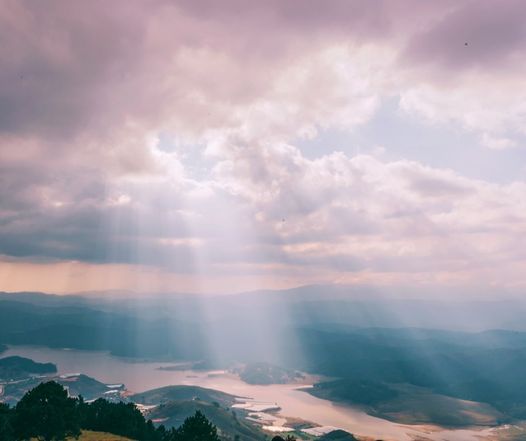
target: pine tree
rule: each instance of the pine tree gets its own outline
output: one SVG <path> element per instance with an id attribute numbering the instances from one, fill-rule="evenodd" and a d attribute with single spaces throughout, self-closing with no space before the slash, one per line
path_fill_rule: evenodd
<path id="1" fill-rule="evenodd" d="M 218 441 L 220 440 L 215 426 L 207 419 L 203 413 L 197 410 L 195 415 L 187 418 L 177 431 L 177 435 L 176 439 L 179 441 Z"/>
<path id="2" fill-rule="evenodd" d="M 9 406 L 3 403 L 0 403 L 0 440 L 5 441 L 14 441 L 14 431 L 12 425 L 12 420 L 14 412 Z"/>
<path id="3" fill-rule="evenodd" d="M 68 397 L 67 391 L 58 383 L 51 381 L 39 385 L 25 394 L 15 407 L 14 427 L 16 438 L 21 439 L 36 438 L 40 441 L 63 440 L 67 437 L 78 437 L 80 433 L 80 420 L 76 399 Z"/>

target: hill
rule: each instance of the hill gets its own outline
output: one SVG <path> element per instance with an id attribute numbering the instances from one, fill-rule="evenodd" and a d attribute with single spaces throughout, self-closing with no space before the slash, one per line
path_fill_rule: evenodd
<path id="1" fill-rule="evenodd" d="M 0 343 L 24 344 L 83 349 L 109 350 L 115 355 L 137 356 L 161 361 L 206 360 L 209 366 L 225 368 L 234 363 L 242 363 L 252 367 L 241 375 L 245 381 L 253 383 L 281 382 L 285 372 L 258 365 L 261 359 L 290 371 L 300 371 L 347 380 L 371 382 L 370 393 L 382 393 L 382 387 L 399 384 L 418 386 L 432 392 L 434 402 L 448 403 L 444 396 L 466 401 L 485 403 L 505 415 L 505 420 L 526 419 L 526 379 L 523 368 L 526 363 L 526 332 L 514 331 L 524 328 L 525 301 L 436 303 L 432 301 L 388 300 L 355 292 L 348 288 L 305 287 L 297 290 L 207 298 L 209 315 L 204 316 L 198 298 L 182 296 L 155 296 L 151 298 L 104 302 L 94 299 L 50 296 L 34 293 L 0 294 Z M 393 419 L 400 409 L 406 419 L 405 404 L 418 402 L 413 399 L 402 402 L 397 392 L 381 402 L 395 401 L 388 412 Z M 355 391 L 333 388 L 327 398 L 352 402 L 356 400 Z M 468 416 L 466 424 L 474 422 Z M 204 334 L 214 335 L 212 340 Z"/>
<path id="2" fill-rule="evenodd" d="M 306 389 L 306 391 L 317 397 L 353 405 L 358 405 L 370 414 L 404 424 L 426 424 L 433 423 L 448 427 L 477 426 L 490 426 L 497 425 L 507 417 L 487 403 L 459 399 L 437 393 L 425 388 L 404 384 L 394 384 L 388 385 L 381 383 L 345 379 L 316 384 L 313 388 Z"/>
<path id="3" fill-rule="evenodd" d="M 67 298 L 62 301 L 54 296 L 31 294 L 4 295 L 0 295 L 0 343 L 20 345 L 40 345 L 59 348 L 70 348 L 90 350 L 107 350 L 117 356 L 163 357 L 170 359 L 205 359 L 206 341 L 200 327 L 195 324 L 185 322 L 182 316 L 180 321 L 174 320 L 173 316 L 153 319 L 124 314 L 116 307 L 112 310 L 104 305 L 91 306 L 79 301 L 74 302 Z M 165 338 L 159 339 L 160 334 Z M 142 329 L 138 334 L 137 329 Z"/>
<path id="4" fill-rule="evenodd" d="M 353 435 L 345 431 L 341 430 L 335 430 L 324 435 L 319 438 L 318 441 L 358 441 Z"/>
<path id="5" fill-rule="evenodd" d="M 3 402 L 14 405 L 21 399 L 24 394 L 44 381 L 53 380 L 67 388 L 71 396 L 77 396 L 81 395 L 87 400 L 92 400 L 101 397 L 110 398 L 106 392 L 113 390 L 106 385 L 86 375 L 81 374 L 72 376 L 51 376 L 44 378 L 26 378 L 17 382 L 4 385 Z"/>
<path id="6" fill-rule="evenodd" d="M 157 427 L 149 418 L 148 421 L 135 404 L 122 402 L 110 402 L 102 398 L 89 402 L 69 395 L 65 387 L 54 381 L 46 381 L 27 392 L 13 408 L 0 402 L 0 441 L 11 441 L 31 439 L 47 440 L 62 439 L 73 437 L 86 441 L 123 441 L 127 440 L 154 441 L 207 441 L 238 440 L 241 433 L 249 441 L 263 441 L 256 431 L 245 423 L 237 421 L 236 415 L 218 405 L 195 401 L 183 402 L 172 402 L 169 406 L 161 405 L 157 410 L 161 418 L 157 418 Z M 222 424 L 222 437 L 218 437 L 218 430 L 204 414 L 204 410 Z M 170 428 L 160 423 L 160 419 L 172 422 Z M 238 430 L 229 431 L 236 425 Z M 178 418 L 185 415 L 181 422 Z"/>
<path id="7" fill-rule="evenodd" d="M 253 425 L 248 422 L 243 418 L 237 416 L 236 412 L 224 407 L 219 406 L 217 403 L 213 404 L 195 399 L 188 401 L 173 401 L 159 406 L 148 414 L 148 418 L 157 423 L 162 424 L 167 428 L 174 427 L 178 427 L 183 423 L 185 419 L 193 415 L 198 411 L 202 412 L 210 422 L 216 426 L 221 439 L 226 440 L 233 440 L 237 437 L 245 441 L 260 441 L 265 439 L 265 435 Z"/>
<path id="8" fill-rule="evenodd" d="M 249 384 L 257 384 L 261 385 L 276 384 L 285 384 L 296 381 L 302 377 L 302 374 L 292 369 L 287 369 L 264 362 L 251 362 L 253 363 L 248 363 L 242 367 L 236 370 L 242 380 Z"/>
<path id="9" fill-rule="evenodd" d="M 129 397 L 131 401 L 142 404 L 151 405 L 157 405 L 157 407 L 150 411 L 147 416 L 157 424 L 162 424 L 167 428 L 180 426 L 186 418 L 193 415 L 198 411 L 202 412 L 218 429 L 218 433 L 223 440 L 234 440 L 238 435 L 240 439 L 248 441 L 256 441 L 263 440 L 265 436 L 256 426 L 245 420 L 243 411 L 234 411 L 230 408 L 236 401 L 236 396 L 215 390 L 194 386 L 177 385 L 160 388 L 133 395 Z"/>
<path id="10" fill-rule="evenodd" d="M 38 363 L 26 358 L 17 356 L 13 356 L 0 359 L 0 380 L 16 380 L 28 377 L 32 375 L 41 375 L 45 374 L 56 373 L 57 371 L 56 365 L 49 363 Z"/>
<path id="11" fill-rule="evenodd" d="M 236 402 L 236 397 L 226 393 L 211 389 L 204 388 L 196 386 L 176 385 L 178 386 L 169 386 L 155 389 L 133 395 L 129 397 L 131 401 L 142 404 L 151 405 L 156 405 L 173 401 L 184 401 L 197 400 L 210 403 L 217 403 L 221 406 L 228 407 Z"/>

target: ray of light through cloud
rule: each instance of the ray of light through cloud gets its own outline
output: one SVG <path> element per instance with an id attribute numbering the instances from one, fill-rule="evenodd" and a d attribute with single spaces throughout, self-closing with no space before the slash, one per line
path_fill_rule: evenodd
<path id="1" fill-rule="evenodd" d="M 82 293 L 111 302 L 122 298 L 124 309 L 148 315 L 148 322 L 137 321 L 134 337 L 140 343 L 151 326 L 166 326 L 187 354 L 195 354 L 194 336 L 210 360 L 217 363 L 248 354 L 256 361 L 258 350 L 271 361 L 308 359 L 301 344 L 317 338 L 309 324 L 326 314 L 334 319 L 323 333 L 358 315 L 362 325 L 378 326 L 377 319 L 361 302 L 365 298 L 393 305 L 389 321 L 400 327 L 422 325 L 418 317 L 411 317 L 394 301 L 427 299 L 449 314 L 447 323 L 478 330 L 487 318 L 465 310 L 457 317 L 449 302 L 520 298 L 526 286 L 526 40 L 524 3 L 517 0 L 490 1 L 330 0 L 323 2 L 300 0 L 241 1 L 177 0 L 91 2 L 0 0 L 0 289 L 4 291 L 41 291 L 60 294 Z M 453 369 L 422 344 L 419 353 L 445 385 L 455 375 Z M 314 285 L 337 305 L 316 310 L 316 298 L 297 303 L 295 294 Z M 290 295 L 280 309 L 273 302 L 278 289 Z M 188 310 L 205 330 L 187 324 Z"/>

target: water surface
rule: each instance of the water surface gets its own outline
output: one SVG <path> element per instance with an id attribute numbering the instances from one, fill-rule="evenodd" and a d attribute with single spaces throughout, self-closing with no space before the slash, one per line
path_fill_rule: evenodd
<path id="1" fill-rule="evenodd" d="M 335 426 L 358 435 L 365 435 L 385 440 L 410 441 L 417 435 L 423 436 L 423 428 L 418 426 L 409 426 L 395 423 L 368 415 L 360 409 L 336 404 L 330 401 L 315 397 L 300 389 L 311 386 L 307 384 L 267 385 L 251 385 L 244 382 L 237 377 L 220 371 L 160 370 L 160 366 L 167 366 L 167 363 L 144 361 L 115 357 L 106 352 L 57 349 L 27 346 L 13 346 L 0 355 L 2 357 L 16 355 L 26 357 L 38 362 L 51 362 L 56 364 L 59 374 L 74 373 L 80 372 L 105 383 L 124 383 L 129 391 L 140 392 L 169 385 L 194 385 L 214 389 L 235 395 L 252 398 L 258 401 L 274 403 L 280 406 L 282 415 L 301 418 L 325 426 Z M 468 430 L 442 430 L 432 433 L 426 433 L 425 436 L 434 441 L 480 441 L 480 436 L 488 431 Z"/>

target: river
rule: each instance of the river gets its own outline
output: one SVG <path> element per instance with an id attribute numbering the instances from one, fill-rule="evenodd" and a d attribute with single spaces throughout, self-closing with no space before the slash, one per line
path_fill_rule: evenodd
<path id="1" fill-rule="evenodd" d="M 315 397 L 300 389 L 311 385 L 305 384 L 269 385 L 251 385 L 244 382 L 237 377 L 220 371 L 158 370 L 162 366 L 167 366 L 167 363 L 144 361 L 115 357 L 106 352 L 73 350 L 26 346 L 13 346 L 0 355 L 2 357 L 16 355 L 28 358 L 38 362 L 51 362 L 56 364 L 60 374 L 81 372 L 105 383 L 124 383 L 129 391 L 138 392 L 169 385 L 194 385 L 214 389 L 235 395 L 252 398 L 258 401 L 275 403 L 281 407 L 281 414 L 285 416 L 298 417 L 321 425 L 338 427 L 358 435 L 362 435 L 385 440 L 408 441 L 424 436 L 433 441 L 480 441 L 483 436 L 490 433 L 488 430 L 444 430 L 432 431 L 421 426 L 411 426 L 399 424 L 371 416 L 354 407 L 339 405 L 327 400 Z"/>

